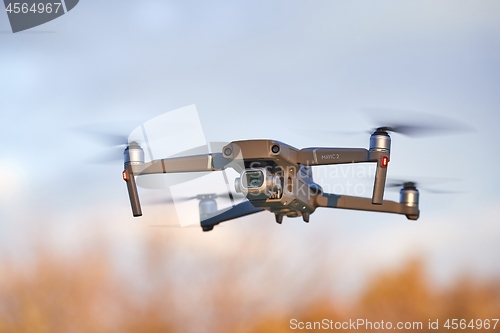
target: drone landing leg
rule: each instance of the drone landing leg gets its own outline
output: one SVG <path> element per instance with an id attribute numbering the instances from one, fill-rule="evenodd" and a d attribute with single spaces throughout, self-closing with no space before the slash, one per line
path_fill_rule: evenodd
<path id="1" fill-rule="evenodd" d="M 142 216 L 142 212 L 138 193 L 134 175 L 131 165 L 127 165 L 123 173 L 123 177 L 126 182 L 133 214 L 134 217 L 138 217 Z"/>
<path id="2" fill-rule="evenodd" d="M 310 213 L 308 212 L 303 212 L 302 214 L 303 220 L 304 222 L 309 223 L 310 215 Z"/>
<path id="3" fill-rule="evenodd" d="M 279 214 L 275 214 L 275 217 L 276 223 L 281 224 L 282 224 L 283 219 L 283 215 Z"/>

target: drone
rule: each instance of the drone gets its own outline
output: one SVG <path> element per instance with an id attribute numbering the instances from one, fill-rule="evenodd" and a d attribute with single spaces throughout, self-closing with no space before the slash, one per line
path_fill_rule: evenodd
<path id="1" fill-rule="evenodd" d="M 332 208 L 404 215 L 409 220 L 418 220 L 420 215 L 419 204 L 419 190 L 415 181 L 402 181 L 386 183 L 388 167 L 391 157 L 391 132 L 414 137 L 462 131 L 475 131 L 470 125 L 448 118 L 426 115 L 424 120 L 408 122 L 410 116 L 416 116 L 423 120 L 422 114 L 405 112 L 406 122 L 380 121 L 381 110 L 377 110 L 378 126 L 369 131 L 370 136 L 368 148 L 313 147 L 299 149 L 280 141 L 268 139 L 242 140 L 225 143 L 214 152 L 191 150 L 167 158 L 145 161 L 143 149 L 138 141 L 128 142 L 123 153 L 124 169 L 122 176 L 126 183 L 134 218 L 142 216 L 142 210 L 137 187 L 136 178 L 146 175 L 163 174 L 188 173 L 193 175 L 232 169 L 239 175 L 234 181 L 234 192 L 229 190 L 226 195 L 216 194 L 200 194 L 183 200 L 199 199 L 200 224 L 204 232 L 211 231 L 217 224 L 264 211 L 274 214 L 276 223 L 282 224 L 284 216 L 290 218 L 301 217 L 304 222 L 309 222 L 311 215 L 319 208 Z M 375 163 L 376 169 L 371 197 L 364 197 L 326 193 L 320 185 L 314 181 L 312 169 L 317 166 L 350 164 L 353 163 Z M 384 199 L 385 188 L 399 188 L 399 202 Z M 233 204 L 230 208 L 217 209 L 216 198 L 230 199 Z M 434 193 L 453 193 L 449 191 L 428 190 Z M 236 197 L 244 198 L 244 201 L 235 202 Z M 225 174 L 226 186 L 228 180 Z"/>
<path id="2" fill-rule="evenodd" d="M 420 214 L 419 207 L 419 192 L 414 182 L 407 182 L 401 185 L 399 202 L 384 200 L 384 193 L 391 149 L 391 138 L 389 134 L 399 129 L 390 127 L 378 127 L 370 136 L 369 148 L 342 148 L 316 147 L 299 149 L 279 141 L 266 139 L 233 141 L 224 146 L 219 152 L 188 156 L 184 156 L 153 160 L 149 162 L 144 162 L 144 152 L 139 143 L 134 141 L 129 143 L 124 152 L 124 170 L 122 175 L 127 185 L 133 217 L 143 216 L 135 178 L 152 174 L 221 171 L 231 167 L 240 175 L 235 180 L 235 191 L 246 197 L 247 200 L 218 212 L 214 204 L 216 195 L 212 194 L 197 196 L 200 201 L 201 225 L 203 231 L 209 231 L 220 223 L 266 210 L 275 215 L 276 222 L 281 224 L 284 217 L 302 217 L 304 222 L 309 222 L 311 215 L 319 208 L 334 208 L 400 214 L 411 220 L 417 220 Z M 377 163 L 373 189 L 371 198 L 325 193 L 320 185 L 313 181 L 312 167 L 317 166 L 345 164 L 352 163 Z M 243 163 L 232 163 L 239 160 Z"/>

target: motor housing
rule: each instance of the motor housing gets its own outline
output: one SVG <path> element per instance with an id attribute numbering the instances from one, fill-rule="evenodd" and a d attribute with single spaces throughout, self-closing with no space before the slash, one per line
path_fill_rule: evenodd
<path id="1" fill-rule="evenodd" d="M 417 220 L 419 217 L 419 192 L 413 183 L 406 183 L 400 191 L 400 202 L 409 208 L 414 212 L 410 214 L 406 214 L 406 217 L 410 220 Z"/>
<path id="2" fill-rule="evenodd" d="M 217 213 L 217 203 L 215 199 L 210 197 L 200 200 L 199 205 L 200 222 L 211 217 L 216 213 Z"/>
<path id="3" fill-rule="evenodd" d="M 387 132 L 381 130 L 377 130 L 371 135 L 370 140 L 370 147 L 369 151 L 372 152 L 384 152 L 388 153 L 390 152 L 391 144 L 391 139 Z"/>
<path id="4" fill-rule="evenodd" d="M 406 205 L 411 207 L 415 206 L 418 207 L 419 201 L 419 191 L 415 188 L 404 188 L 400 190 L 400 203 L 402 203 Z"/>
<path id="5" fill-rule="evenodd" d="M 128 146 L 124 151 L 124 164 L 126 165 L 130 164 L 131 165 L 136 165 L 144 163 L 144 152 L 143 150 L 137 142 L 131 142 Z"/>

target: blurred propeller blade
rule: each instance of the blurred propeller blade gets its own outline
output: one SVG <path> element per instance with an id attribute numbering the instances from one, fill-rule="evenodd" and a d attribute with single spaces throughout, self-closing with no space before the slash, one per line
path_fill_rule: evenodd
<path id="1" fill-rule="evenodd" d="M 175 202 L 182 202 L 189 201 L 197 198 L 194 196 L 192 197 L 181 197 L 175 198 L 175 200 L 172 198 L 157 198 L 148 200 L 144 200 L 144 204 L 151 205 L 158 205 L 171 204 Z"/>
<path id="2" fill-rule="evenodd" d="M 370 108 L 366 108 L 361 111 L 377 126 L 372 130 L 381 130 L 405 135 L 411 137 L 418 137 L 453 134 L 472 132 L 476 130 L 473 127 L 461 121 L 448 117 L 412 111 L 402 110 L 380 109 Z"/>
<path id="3" fill-rule="evenodd" d="M 465 193 L 465 191 L 457 191 L 443 190 L 439 190 L 431 189 L 424 187 L 423 189 L 427 192 L 437 194 L 452 194 L 461 193 Z"/>
<path id="4" fill-rule="evenodd" d="M 209 172 L 197 172 L 195 173 L 181 173 L 161 174 L 157 174 L 145 175 L 137 177 L 136 180 L 137 186 L 146 189 L 154 189 L 156 190 L 165 189 L 169 187 L 193 180 L 198 178 L 209 174 Z"/>
<path id="5" fill-rule="evenodd" d="M 185 226 L 164 224 L 165 225 L 149 225 L 149 227 L 167 228 L 195 228 L 199 229 L 200 227 L 200 225 L 189 225 Z M 222 227 L 224 226 L 219 226 Z"/>
<path id="6" fill-rule="evenodd" d="M 95 155 L 91 157 L 86 159 L 86 162 L 92 164 L 102 164 L 119 163 L 121 160 L 123 164 L 123 155 L 124 149 L 121 147 L 114 147 L 116 148 L 108 149 L 98 154 L 93 154 Z"/>
<path id="7" fill-rule="evenodd" d="M 137 127 L 136 122 L 108 122 L 104 123 L 100 123 L 83 125 L 70 129 L 73 132 L 78 134 L 95 143 L 102 148 L 95 154 L 86 159 L 87 163 L 96 164 L 106 164 L 123 161 L 123 153 L 128 144 L 128 136 L 123 134 L 131 131 L 135 127 Z"/>
<path id="8" fill-rule="evenodd" d="M 218 199 L 229 200 L 229 193 L 223 193 L 215 194 L 200 194 L 195 196 L 181 197 L 172 198 L 154 199 L 148 200 L 144 203 L 152 205 L 157 205 L 170 204 L 176 202 L 183 202 L 192 200 L 196 199 L 202 201 L 200 200 L 213 199 Z M 234 198 L 242 198 L 245 196 L 241 194 L 232 194 Z"/>
<path id="9" fill-rule="evenodd" d="M 128 134 L 124 133 L 129 133 L 141 123 L 140 121 L 115 121 L 111 122 L 105 122 L 82 125 L 72 128 L 72 131 L 99 143 L 103 146 L 109 147 L 118 146 L 123 146 L 128 144 Z"/>
<path id="10" fill-rule="evenodd" d="M 128 143 L 128 136 L 117 134 L 108 133 L 94 132 L 88 132 L 88 134 L 92 136 L 98 141 L 109 146 L 126 146 Z"/>
<path id="11" fill-rule="evenodd" d="M 359 111 L 375 126 L 369 130 L 351 131 L 341 131 L 316 129 L 304 131 L 317 134 L 322 134 L 326 133 L 340 135 L 367 134 L 371 134 L 377 130 L 401 134 L 409 137 L 416 138 L 431 136 L 456 134 L 476 132 L 475 128 L 459 120 L 443 116 L 412 111 L 388 109 L 364 108 Z"/>
<path id="12" fill-rule="evenodd" d="M 225 194 L 219 194 L 218 193 L 217 198 L 224 200 L 231 200 L 228 193 L 223 193 Z M 231 193 L 233 199 L 241 199 L 246 197 L 242 194 L 238 193 Z"/>
<path id="13" fill-rule="evenodd" d="M 398 190 L 405 187 L 415 187 L 420 190 L 421 189 L 426 191 L 426 192 L 438 194 L 444 194 L 463 193 L 463 191 L 449 190 L 444 190 L 429 188 L 429 184 L 439 184 L 456 181 L 460 181 L 457 179 L 435 178 L 427 177 L 423 178 L 418 176 L 419 181 L 407 181 L 399 179 L 390 179 L 386 185 L 386 188 L 391 189 L 396 189 Z"/>

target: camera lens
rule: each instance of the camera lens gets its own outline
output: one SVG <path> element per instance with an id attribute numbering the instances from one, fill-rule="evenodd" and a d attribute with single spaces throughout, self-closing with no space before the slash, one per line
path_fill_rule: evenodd
<path id="1" fill-rule="evenodd" d="M 228 147 L 224 149 L 224 155 L 226 156 L 230 156 L 232 153 L 232 149 L 229 147 Z"/>
<path id="2" fill-rule="evenodd" d="M 280 149 L 279 145 L 273 145 L 271 149 L 271 151 L 275 154 L 279 153 Z"/>

